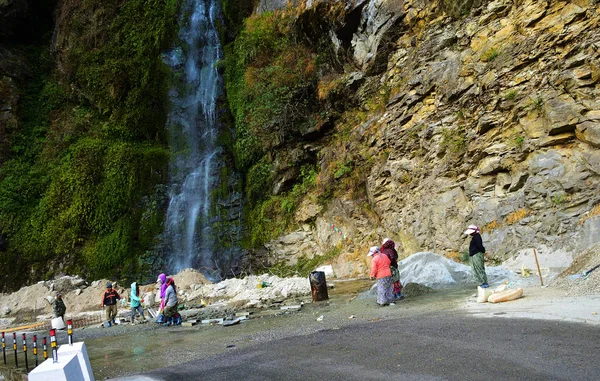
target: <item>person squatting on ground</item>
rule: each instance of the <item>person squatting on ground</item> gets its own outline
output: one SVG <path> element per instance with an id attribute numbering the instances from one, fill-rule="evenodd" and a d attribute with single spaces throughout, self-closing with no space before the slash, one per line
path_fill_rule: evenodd
<path id="1" fill-rule="evenodd" d="M 400 275 L 397 262 L 398 258 L 398 254 L 395 248 L 395 242 L 388 238 L 385 238 L 383 241 L 382 246 L 380 251 L 387 256 L 390 260 L 390 269 L 392 274 L 393 290 L 394 295 L 395 299 L 400 300 L 404 298 L 402 294 L 402 285 L 400 281 Z"/>
<path id="2" fill-rule="evenodd" d="M 116 324 L 115 319 L 118 310 L 117 305 L 117 300 L 121 299 L 120 295 L 112 288 L 112 284 L 109 282 L 106 286 L 106 290 L 103 295 L 101 305 L 101 307 L 105 308 L 106 314 L 106 327 L 111 327 L 112 324 Z"/>
<path id="3" fill-rule="evenodd" d="M 131 312 L 131 323 L 135 325 L 135 318 L 136 312 L 139 313 L 141 319 L 144 323 L 146 320 L 144 316 L 142 304 L 144 301 L 139 295 L 139 291 L 137 282 L 133 282 L 131 285 L 131 294 L 130 296 L 131 300 L 130 304 Z"/>
<path id="4" fill-rule="evenodd" d="M 480 233 L 480 229 L 474 225 L 469 225 L 464 234 L 472 236 L 469 246 L 469 254 L 474 278 L 480 285 L 483 289 L 489 287 L 487 277 L 485 270 L 484 257 L 485 251 Z"/>
<path id="5" fill-rule="evenodd" d="M 164 325 L 167 326 L 172 324 L 176 324 L 175 318 L 178 314 L 178 301 L 176 287 L 173 278 L 169 278 L 167 281 L 167 287 L 165 293 L 165 306 L 164 311 L 165 321 Z"/>
<path id="6" fill-rule="evenodd" d="M 63 300 L 62 301 L 62 296 L 60 292 L 56 292 L 55 298 L 52 304 L 53 313 L 55 318 L 61 317 L 64 322 L 64 316 L 66 312 L 66 306 Z"/>
<path id="7" fill-rule="evenodd" d="M 395 298 L 393 292 L 392 274 L 390 268 L 390 259 L 380 251 L 378 246 L 371 247 L 367 256 L 372 258 L 370 275 L 370 279 L 377 279 L 377 303 L 381 306 L 394 305 Z"/>

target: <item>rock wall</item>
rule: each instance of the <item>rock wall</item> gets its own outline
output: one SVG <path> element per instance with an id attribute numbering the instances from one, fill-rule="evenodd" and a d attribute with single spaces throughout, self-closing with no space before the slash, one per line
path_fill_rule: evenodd
<path id="1" fill-rule="evenodd" d="M 541 262 L 568 264 L 573 256 L 599 242 L 600 126 L 600 5 L 595 1 L 487 1 L 459 20 L 447 16 L 436 1 L 387 2 L 382 0 L 371 0 L 362 8 L 361 19 L 353 33 L 352 44 L 354 63 L 363 79 L 363 90 L 375 83 L 375 92 L 384 89 L 390 93 L 383 110 L 371 114 L 366 122 L 354 127 L 347 147 L 372 156 L 383 153 L 383 159 L 368 163 L 366 184 L 367 200 L 338 197 L 322 208 L 308 196 L 296 215 L 303 228 L 266 245 L 273 259 L 294 261 L 303 256 L 321 255 L 336 245 L 343 253 L 333 264 L 338 276 L 365 274 L 367 248 L 388 235 L 397 241 L 402 257 L 423 250 L 455 256 L 469 246 L 462 233 L 468 223 L 482 226 L 484 243 L 491 255 L 504 259 L 537 247 Z M 326 166 L 328 147 L 323 143 L 320 167 Z M 380 53 L 386 61 L 382 71 L 377 69 Z"/>
<path id="2" fill-rule="evenodd" d="M 10 135 L 17 125 L 17 106 L 20 96 L 18 89 L 17 82 L 24 76 L 23 72 L 27 70 L 23 57 L 18 53 L 0 46 L 0 141 L 0 165 L 7 159 L 10 148 Z"/>

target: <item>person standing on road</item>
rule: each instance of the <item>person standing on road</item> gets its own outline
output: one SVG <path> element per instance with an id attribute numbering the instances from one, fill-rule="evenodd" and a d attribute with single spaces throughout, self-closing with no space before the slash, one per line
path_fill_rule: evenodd
<path id="1" fill-rule="evenodd" d="M 397 262 L 398 258 L 398 254 L 395 248 L 395 242 L 388 238 L 385 238 L 382 243 L 381 252 L 387 256 L 390 260 L 390 269 L 392 274 L 393 290 L 394 296 L 396 300 L 400 300 L 404 298 L 402 294 L 402 285 L 400 281 L 400 275 Z"/>
<path id="2" fill-rule="evenodd" d="M 66 306 L 63 300 L 62 301 L 62 296 L 60 292 L 56 292 L 55 298 L 52 304 L 53 312 L 55 318 L 59 318 L 58 317 L 62 318 L 62 319 L 64 323 L 64 316 L 66 312 Z"/>
<path id="3" fill-rule="evenodd" d="M 131 312 L 131 323 L 135 325 L 135 318 L 136 312 L 139 313 L 141 319 L 144 323 L 146 320 L 144 316 L 142 304 L 144 300 L 139 296 L 139 291 L 137 282 L 131 283 L 131 294 L 130 296 L 131 300 L 130 304 Z"/>
<path id="4" fill-rule="evenodd" d="M 111 327 L 112 324 L 116 324 L 115 319 L 118 310 L 117 305 L 117 300 L 121 299 L 120 295 L 112 288 L 112 284 L 109 282 L 106 286 L 106 290 L 103 295 L 101 305 L 102 308 L 105 308 L 106 314 L 106 327 Z"/>
<path id="5" fill-rule="evenodd" d="M 367 256 L 372 258 L 370 275 L 370 279 L 377 279 L 377 302 L 380 306 L 395 305 L 394 300 L 392 276 L 390 268 L 390 259 L 385 254 L 381 253 L 378 246 L 371 247 Z"/>
<path id="6" fill-rule="evenodd" d="M 487 277 L 485 270 L 484 255 L 486 251 L 483 245 L 480 230 L 476 225 L 469 225 L 464 234 L 472 236 L 469 246 L 469 254 L 474 278 L 480 285 L 480 287 L 485 288 L 489 287 Z"/>

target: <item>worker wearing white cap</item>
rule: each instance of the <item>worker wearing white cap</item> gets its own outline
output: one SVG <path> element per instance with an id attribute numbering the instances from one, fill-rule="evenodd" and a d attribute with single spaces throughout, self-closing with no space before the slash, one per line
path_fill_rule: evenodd
<path id="1" fill-rule="evenodd" d="M 487 277 L 485 270 L 484 258 L 485 250 L 480 233 L 480 229 L 475 225 L 469 225 L 464 234 L 472 236 L 469 248 L 469 255 L 471 260 L 471 264 L 474 277 L 481 287 L 485 288 L 489 287 Z"/>

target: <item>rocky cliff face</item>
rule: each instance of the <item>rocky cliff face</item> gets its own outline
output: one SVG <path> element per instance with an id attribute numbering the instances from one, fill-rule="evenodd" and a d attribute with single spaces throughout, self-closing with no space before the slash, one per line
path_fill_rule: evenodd
<path id="1" fill-rule="evenodd" d="M 365 196 L 354 197 L 350 188 L 323 205 L 308 194 L 295 215 L 301 228 L 266 245 L 272 260 L 296 261 L 299 257 L 321 255 L 337 245 L 343 253 L 333 261 L 337 275 L 355 275 L 365 273 L 367 248 L 387 236 L 397 241 L 402 257 L 418 251 L 432 251 L 456 257 L 469 245 L 462 234 L 467 224 L 482 226 L 484 243 L 490 253 L 502 260 L 537 247 L 543 268 L 564 266 L 557 258 L 569 258 L 600 241 L 600 197 L 598 193 L 600 181 L 600 5 L 595 1 L 486 1 L 475 9 L 461 8 L 464 18 L 450 18 L 442 6 L 453 2 L 372 0 L 346 3 L 347 13 L 360 9 L 359 22 L 329 31 L 333 45 L 340 46 L 341 29 L 351 28 L 351 41 L 348 50 L 355 68 L 345 68 L 345 87 L 360 85 L 356 91 L 364 117 L 353 124 L 342 145 L 331 146 L 331 139 L 322 138 L 318 163 L 324 169 L 340 158 L 340 151 L 352 152 L 351 170 L 364 172 Z M 380 107 L 365 107 L 372 94 L 379 95 Z M 317 1 L 306 4 L 309 11 Z M 338 120 L 335 130 L 343 128 Z"/>

